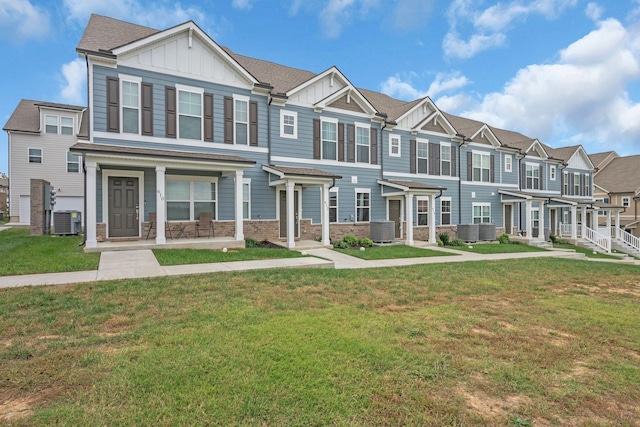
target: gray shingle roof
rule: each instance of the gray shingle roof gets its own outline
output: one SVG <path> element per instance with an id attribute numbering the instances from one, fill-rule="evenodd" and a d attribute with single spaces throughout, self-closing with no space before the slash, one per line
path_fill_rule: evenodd
<path id="1" fill-rule="evenodd" d="M 67 104 L 54 103 L 41 101 L 22 99 L 2 129 L 6 131 L 13 131 L 35 133 L 40 133 L 40 107 L 45 107 L 76 111 L 81 111 L 86 109 L 86 107 Z M 88 114 L 82 114 L 82 120 L 80 124 L 80 131 L 77 136 L 80 137 L 87 137 L 88 121 Z"/>
<path id="2" fill-rule="evenodd" d="M 92 14 L 79 43 L 76 49 L 79 52 L 98 52 L 102 50 L 107 51 L 149 36 L 158 33 L 159 30 L 122 21 L 97 14 Z"/>
<path id="3" fill-rule="evenodd" d="M 385 182 L 399 186 L 406 187 L 410 189 L 438 190 L 447 190 L 444 187 L 426 184 L 414 181 L 398 180 L 379 180 L 378 182 L 385 184 Z"/>
<path id="4" fill-rule="evenodd" d="M 640 155 L 620 157 L 614 159 L 605 167 L 595 175 L 594 180 L 595 184 L 603 188 L 609 192 L 616 193 L 635 193 L 640 187 Z"/>
<path id="5" fill-rule="evenodd" d="M 595 167 L 599 169 L 602 167 L 602 163 L 610 156 L 617 157 L 619 157 L 617 153 L 614 151 L 607 151 L 605 152 L 590 154 L 589 156 L 591 160 Z"/>
<path id="6" fill-rule="evenodd" d="M 273 165 L 268 165 L 267 167 L 281 173 L 285 175 L 302 176 L 316 177 L 325 178 L 332 178 L 339 179 L 343 177 L 339 175 L 313 168 L 291 167 L 287 166 Z"/>

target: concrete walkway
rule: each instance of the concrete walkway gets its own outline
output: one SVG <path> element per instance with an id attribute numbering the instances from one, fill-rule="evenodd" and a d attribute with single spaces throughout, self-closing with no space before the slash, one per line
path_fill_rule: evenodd
<path id="1" fill-rule="evenodd" d="M 294 258 L 276 259 L 167 266 L 161 266 L 156 259 L 151 250 L 142 250 L 102 252 L 98 270 L 90 271 L 12 276 L 0 276 L 0 288 L 27 286 L 56 285 L 122 279 L 185 275 L 221 272 L 282 268 L 321 268 L 354 269 L 386 267 L 394 267 L 423 264 L 532 258 L 546 258 L 550 257 L 587 259 L 584 255 L 569 251 L 556 250 L 544 252 L 531 252 L 487 255 L 430 246 L 428 249 L 446 252 L 452 256 L 439 256 L 433 257 L 392 259 L 367 261 L 325 248 L 309 249 L 305 251 L 309 256 Z M 624 263 L 639 265 L 638 261 L 627 261 L 590 259 L 594 261 Z"/>

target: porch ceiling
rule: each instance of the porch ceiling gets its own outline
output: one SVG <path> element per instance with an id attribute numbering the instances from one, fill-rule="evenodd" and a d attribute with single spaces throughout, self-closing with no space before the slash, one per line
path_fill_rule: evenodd
<path id="1" fill-rule="evenodd" d="M 317 169 L 311 168 L 295 167 L 275 165 L 263 165 L 262 169 L 266 172 L 277 176 L 279 180 L 270 182 L 270 186 L 279 185 L 287 181 L 292 181 L 299 184 L 321 185 L 320 184 L 330 183 L 335 180 L 343 178 L 342 176 Z"/>
<path id="2" fill-rule="evenodd" d="M 396 191 L 392 194 L 383 194 L 383 196 L 397 195 L 398 192 L 407 193 L 417 195 L 433 195 L 446 190 L 445 187 L 430 185 L 414 181 L 388 180 L 380 179 L 376 182 L 384 187 L 387 187 Z"/>

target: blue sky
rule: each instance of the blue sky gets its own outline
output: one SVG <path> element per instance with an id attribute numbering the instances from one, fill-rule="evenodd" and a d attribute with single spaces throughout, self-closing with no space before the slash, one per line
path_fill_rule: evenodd
<path id="1" fill-rule="evenodd" d="M 154 0 L 0 0 L 0 55 L 4 58 L 0 86 L 0 121 L 4 125 L 21 98 L 85 105 L 86 93 L 84 64 L 74 51 L 91 12 L 161 29 L 192 19 L 216 41 L 241 54 L 317 72 L 335 65 L 358 87 L 380 91 L 400 99 L 411 100 L 428 94 L 443 111 L 483 121 L 498 127 L 519 131 L 555 147 L 580 143 L 591 153 L 614 149 L 623 155 L 640 153 L 640 0 L 593 1 L 573 0 L 317 0 Z M 0 136 L 0 171 L 7 171 L 7 135 Z"/>

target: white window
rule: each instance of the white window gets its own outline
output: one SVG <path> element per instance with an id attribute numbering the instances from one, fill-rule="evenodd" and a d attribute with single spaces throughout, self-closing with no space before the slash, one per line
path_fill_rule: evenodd
<path id="1" fill-rule="evenodd" d="M 370 189 L 356 189 L 356 222 L 370 222 Z"/>
<path id="2" fill-rule="evenodd" d="M 487 153 L 481 153 L 473 152 L 472 157 L 473 181 L 482 182 L 490 182 L 490 155 Z"/>
<path id="3" fill-rule="evenodd" d="M 390 135 L 389 138 L 389 156 L 394 157 L 400 157 L 401 155 L 401 137 L 398 135 Z"/>
<path id="4" fill-rule="evenodd" d="M 527 163 L 525 168 L 526 170 L 526 178 L 525 189 L 540 189 L 540 168 L 538 164 L 533 164 Z"/>
<path id="5" fill-rule="evenodd" d="M 531 212 L 531 218 L 532 228 L 537 229 L 539 229 L 540 224 L 539 217 L 539 209 L 537 208 L 533 208 Z"/>
<path id="6" fill-rule="evenodd" d="M 234 135 L 236 144 L 248 145 L 249 137 L 249 101 L 245 98 L 234 97 L 234 127 L 235 131 Z"/>
<path id="7" fill-rule="evenodd" d="M 580 174 L 578 173 L 574 173 L 574 195 L 580 195 Z"/>
<path id="8" fill-rule="evenodd" d="M 58 116 L 50 115 L 45 115 L 45 132 L 51 134 L 57 134 L 58 132 Z"/>
<path id="9" fill-rule="evenodd" d="M 447 144 L 441 143 L 440 148 L 440 159 L 441 163 L 440 168 L 440 174 L 446 176 L 451 176 L 451 146 Z"/>
<path id="10" fill-rule="evenodd" d="M 198 219 L 201 212 L 210 212 L 213 219 L 216 219 L 216 212 L 217 180 L 214 178 L 203 178 L 175 176 L 167 177 L 166 188 L 167 212 L 167 220 L 180 221 L 193 221 Z"/>
<path id="11" fill-rule="evenodd" d="M 334 223 L 338 222 L 338 188 L 330 188 L 329 195 L 329 222 Z"/>
<path id="12" fill-rule="evenodd" d="M 429 216 L 429 212 L 428 197 L 416 197 L 417 205 L 417 214 L 418 226 L 425 226 L 429 225 L 428 220 Z"/>
<path id="13" fill-rule="evenodd" d="M 79 156 L 75 155 L 70 152 L 67 152 L 67 172 L 74 173 L 76 173 L 80 171 L 80 160 Z"/>
<path id="14" fill-rule="evenodd" d="M 290 138 L 294 139 L 297 138 L 297 112 L 293 112 L 284 110 L 281 110 L 280 118 L 281 122 L 280 127 L 280 136 L 284 138 Z"/>
<path id="15" fill-rule="evenodd" d="M 337 129 L 338 125 L 337 121 L 333 121 L 321 120 L 321 151 L 322 149 L 321 157 L 322 159 L 331 160 L 337 160 L 337 156 L 338 134 Z"/>
<path id="16" fill-rule="evenodd" d="M 551 165 L 550 168 L 550 180 L 552 181 L 556 181 L 556 167 L 555 165 Z"/>
<path id="17" fill-rule="evenodd" d="M 178 137 L 182 138 L 200 140 L 202 139 L 202 100 L 203 90 L 194 88 L 188 88 L 176 86 L 178 90 Z"/>
<path id="18" fill-rule="evenodd" d="M 55 115 L 45 115 L 45 133 L 52 134 L 56 134 L 73 135 L 73 129 L 74 119 L 71 117 L 62 117 Z"/>
<path id="19" fill-rule="evenodd" d="M 584 176 L 584 194 L 585 196 L 589 196 L 591 192 L 590 179 L 590 175 L 586 174 Z"/>
<path id="20" fill-rule="evenodd" d="M 417 141 L 416 158 L 416 169 L 419 174 L 428 174 L 428 141 Z"/>
<path id="21" fill-rule="evenodd" d="M 505 172 L 512 172 L 512 167 L 513 169 L 512 162 L 512 155 L 508 154 L 504 156 L 505 166 Z"/>
<path id="22" fill-rule="evenodd" d="M 563 186 L 563 193 L 564 195 L 568 195 L 569 193 L 569 173 L 565 171 L 564 173 L 563 171 L 563 181 L 564 179 Z"/>
<path id="23" fill-rule="evenodd" d="M 624 196 L 626 197 L 622 197 L 622 206 L 627 207 L 631 206 L 630 205 L 630 197 Z"/>
<path id="24" fill-rule="evenodd" d="M 246 178 L 243 181 L 243 219 L 251 219 L 251 180 Z"/>
<path id="25" fill-rule="evenodd" d="M 356 124 L 356 162 L 365 163 L 370 163 L 370 128 L 359 125 Z"/>
<path id="26" fill-rule="evenodd" d="M 137 81 L 130 81 L 121 79 L 122 107 L 122 133 L 129 133 L 138 134 L 140 127 L 140 83 Z M 181 91 L 181 96 L 180 100 L 183 104 L 183 96 Z M 181 105 L 181 114 L 185 108 Z"/>
<path id="27" fill-rule="evenodd" d="M 475 203 L 472 205 L 473 209 L 473 224 L 486 223 L 491 223 L 491 205 L 487 203 Z"/>
<path id="28" fill-rule="evenodd" d="M 42 149 L 34 148 L 29 148 L 28 151 L 28 162 L 30 163 L 34 163 L 39 164 L 43 163 L 43 156 Z"/>
<path id="29" fill-rule="evenodd" d="M 442 197 L 440 198 L 441 202 L 441 225 L 450 225 L 451 223 L 451 198 L 449 197 Z"/>

